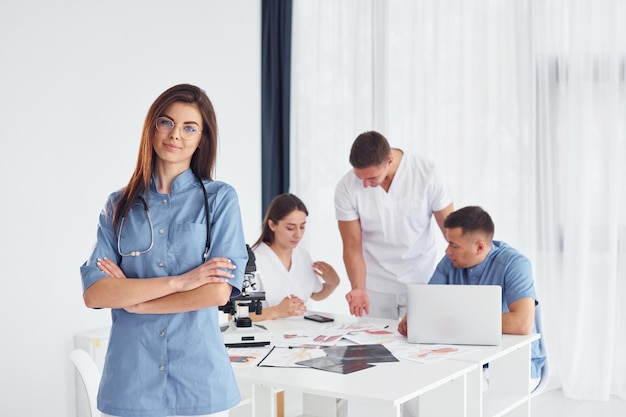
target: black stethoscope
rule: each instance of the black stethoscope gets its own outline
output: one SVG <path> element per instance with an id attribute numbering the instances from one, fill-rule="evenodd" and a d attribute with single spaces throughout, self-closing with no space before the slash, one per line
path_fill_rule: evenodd
<path id="1" fill-rule="evenodd" d="M 144 208 L 149 224 L 151 236 L 151 241 L 149 246 L 144 250 L 136 250 L 125 253 L 122 253 L 121 248 L 121 237 L 123 226 L 125 221 L 125 217 L 122 217 L 118 234 L 117 245 L 118 252 L 121 256 L 126 257 L 128 256 L 135 257 L 139 256 L 148 252 L 152 249 L 154 241 L 154 231 L 151 216 L 145 199 L 141 195 L 137 197 L 141 202 Z M 201 178 L 197 174 L 193 173 L 199 183 L 203 194 L 206 219 L 206 239 L 205 248 L 203 256 L 203 263 L 207 260 L 210 247 L 210 220 L 208 200 L 207 193 Z"/>

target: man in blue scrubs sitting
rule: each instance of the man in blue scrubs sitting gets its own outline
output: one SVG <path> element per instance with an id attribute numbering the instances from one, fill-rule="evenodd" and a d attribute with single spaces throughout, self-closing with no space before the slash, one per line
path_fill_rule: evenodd
<path id="1" fill-rule="evenodd" d="M 535 291 L 531 265 L 528 259 L 515 249 L 502 242 L 492 240 L 494 233 L 494 224 L 489 214 L 479 206 L 467 206 L 448 215 L 444 222 L 445 234 L 448 244 L 445 255 L 441 260 L 428 284 L 483 285 L 500 285 L 502 289 L 502 333 L 513 334 L 525 335 L 536 332 L 535 321 L 535 307 L 538 303 Z M 531 345 L 531 392 L 540 382 L 541 370 L 545 363 L 546 356 L 538 340 Z M 399 324 L 398 331 L 407 336 L 407 320 L 406 315 Z"/>

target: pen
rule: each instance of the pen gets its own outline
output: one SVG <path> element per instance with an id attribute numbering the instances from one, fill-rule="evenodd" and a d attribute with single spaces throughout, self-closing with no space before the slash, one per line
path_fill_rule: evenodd
<path id="1" fill-rule="evenodd" d="M 306 345 L 294 346 L 289 345 L 288 348 L 289 349 L 322 349 L 323 347 L 319 345 L 310 345 L 304 344 Z"/>

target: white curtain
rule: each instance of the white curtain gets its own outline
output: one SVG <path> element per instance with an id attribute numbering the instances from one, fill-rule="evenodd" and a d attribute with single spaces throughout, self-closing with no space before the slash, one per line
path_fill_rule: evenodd
<path id="1" fill-rule="evenodd" d="M 624 280 L 626 260 L 626 196 L 623 163 L 625 152 L 625 123 L 624 44 L 625 2 L 618 0 L 557 1 L 541 0 L 335 0 L 295 0 L 293 20 L 291 138 L 291 191 L 302 198 L 310 211 L 305 242 L 315 259 L 329 260 L 342 275 L 342 285 L 331 298 L 309 307 L 348 314 L 344 294 L 350 289 L 341 258 L 341 243 L 334 216 L 333 195 L 336 182 L 349 169 L 348 156 L 352 142 L 363 130 L 378 130 L 388 138 L 392 146 L 431 157 L 444 169 L 455 195 L 455 207 L 478 204 L 490 212 L 496 225 L 496 238 L 507 242 L 526 254 L 533 262 L 538 295 L 543 305 L 552 387 L 562 387 L 568 397 L 584 399 L 606 399 L 611 393 L 626 398 L 626 362 L 620 353 L 625 347 L 626 309 L 620 304 L 626 293 Z M 442 255 L 445 243 L 440 236 Z"/>
<path id="2" fill-rule="evenodd" d="M 605 0 L 536 2 L 534 33 L 538 91 L 537 111 L 538 183 L 535 197 L 539 208 L 538 237 L 538 269 L 543 274 L 542 285 L 551 321 L 547 324 L 550 336 L 552 361 L 559 373 L 565 395 L 577 399 L 606 400 L 612 393 L 626 399 L 626 307 L 626 185 L 624 163 L 626 152 L 626 87 L 625 78 L 626 38 L 626 2 Z"/>

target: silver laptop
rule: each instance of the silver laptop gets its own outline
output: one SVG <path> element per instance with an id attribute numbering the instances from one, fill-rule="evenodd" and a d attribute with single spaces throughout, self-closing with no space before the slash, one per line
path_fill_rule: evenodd
<path id="1" fill-rule="evenodd" d="M 408 285 L 407 314 L 407 338 L 409 343 L 444 344 L 475 345 L 500 345 L 502 337 L 502 296 L 501 287 L 497 285 L 437 285 L 422 284 L 420 285 Z"/>

